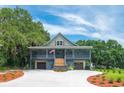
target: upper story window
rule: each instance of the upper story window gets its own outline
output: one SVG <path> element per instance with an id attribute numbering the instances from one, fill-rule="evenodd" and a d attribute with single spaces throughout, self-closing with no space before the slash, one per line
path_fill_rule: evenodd
<path id="1" fill-rule="evenodd" d="M 58 46 L 62 46 L 63 45 L 63 41 L 56 41 L 56 45 Z"/>

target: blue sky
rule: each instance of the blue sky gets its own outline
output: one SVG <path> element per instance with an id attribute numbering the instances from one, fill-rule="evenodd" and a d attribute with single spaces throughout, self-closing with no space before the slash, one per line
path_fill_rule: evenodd
<path id="1" fill-rule="evenodd" d="M 41 21 L 43 24 L 45 29 L 50 33 L 51 37 L 55 36 L 56 34 L 60 32 L 64 34 L 67 38 L 74 42 L 81 39 L 83 40 L 92 39 L 98 39 L 105 40 L 112 39 L 116 40 L 121 44 L 124 46 L 124 38 L 123 40 L 124 34 L 124 6 L 89 6 L 85 5 L 79 6 L 73 5 L 75 6 L 52 6 L 48 5 L 48 6 L 43 5 L 41 6 L 18 6 L 25 9 L 29 11 L 32 16 L 34 21 Z M 16 7 L 14 6 L 0 6 L 0 8 L 5 7 Z"/>

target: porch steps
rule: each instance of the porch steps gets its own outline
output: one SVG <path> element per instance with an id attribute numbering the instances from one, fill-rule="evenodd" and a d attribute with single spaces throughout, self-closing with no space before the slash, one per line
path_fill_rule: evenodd
<path id="1" fill-rule="evenodd" d="M 62 58 L 56 58 L 55 61 L 54 66 L 65 66 L 64 59 Z"/>
<path id="2" fill-rule="evenodd" d="M 67 66 L 66 66 L 63 58 L 56 58 L 55 61 L 54 66 L 54 70 L 67 70 Z"/>

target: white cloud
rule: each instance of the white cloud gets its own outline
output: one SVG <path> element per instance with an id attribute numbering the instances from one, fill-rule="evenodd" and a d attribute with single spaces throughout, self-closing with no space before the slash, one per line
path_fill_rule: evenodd
<path id="1" fill-rule="evenodd" d="M 56 33 L 60 32 L 64 34 L 75 35 L 73 34 L 78 35 L 76 34 L 89 37 L 94 38 L 105 40 L 112 39 L 116 40 L 121 44 L 124 46 L 124 41 L 123 39 L 124 33 L 120 34 L 118 33 L 120 32 L 115 31 L 114 27 L 116 23 L 113 17 L 105 15 L 105 13 L 102 13 L 96 14 L 96 17 L 92 19 L 94 20 L 91 22 L 85 19 L 81 16 L 81 13 L 77 15 L 78 14 L 63 12 L 56 12 L 52 13 L 51 11 L 51 15 L 52 14 L 65 19 L 66 20 L 65 24 L 63 26 L 61 25 L 62 26 L 48 24 L 44 24 L 44 26 L 48 31 L 49 32 L 53 35 L 54 34 L 58 34 Z M 85 25 L 89 27 L 94 28 L 94 31 L 93 32 L 83 27 L 83 25 Z M 68 27 L 66 26 L 65 25 L 68 25 Z M 70 23 L 72 24 L 69 24 Z"/>
<path id="2" fill-rule="evenodd" d="M 76 35 L 74 34 L 78 35 L 77 34 L 79 35 L 83 33 L 84 32 L 86 32 L 86 29 L 82 28 L 78 27 L 80 28 L 76 27 L 78 28 L 74 27 L 67 27 L 69 28 L 66 27 L 55 25 L 44 23 L 43 24 L 43 25 L 46 31 L 47 29 L 48 31 L 51 35 L 54 35 L 60 32 L 64 34 L 73 35 L 71 34 Z"/>
<path id="3" fill-rule="evenodd" d="M 95 38 L 101 38 L 102 37 L 101 34 L 100 34 L 97 32 L 93 33 L 90 35 Z"/>
<path id="4" fill-rule="evenodd" d="M 0 5 L 0 8 L 13 8 L 15 6 L 9 5 Z"/>
<path id="5" fill-rule="evenodd" d="M 57 25 L 47 24 L 48 23 L 43 23 L 44 26 L 47 31 L 48 29 L 48 31 L 51 35 L 55 35 L 60 32 L 63 34 L 70 35 L 80 35 L 89 37 L 94 38 L 105 40 L 112 39 L 116 40 L 121 44 L 124 46 L 124 41 L 122 37 L 123 35 L 124 37 L 124 34 L 121 34 L 121 38 L 119 34 L 119 36 L 117 36 L 117 33 L 111 32 L 111 34 L 109 33 L 105 33 L 103 34 L 99 32 L 95 32 L 91 33 L 89 30 L 88 32 L 86 28 L 85 30 L 82 26 L 82 28 L 80 27 L 75 27 L 77 26 L 71 27 L 65 27 Z"/>
<path id="6" fill-rule="evenodd" d="M 97 27 L 83 18 L 77 15 L 73 14 L 65 13 L 61 13 L 63 14 L 56 14 L 56 15 L 61 17 L 64 18 L 69 21 L 74 22 L 74 24 L 83 25 L 91 26 L 91 27 L 95 28 Z"/>

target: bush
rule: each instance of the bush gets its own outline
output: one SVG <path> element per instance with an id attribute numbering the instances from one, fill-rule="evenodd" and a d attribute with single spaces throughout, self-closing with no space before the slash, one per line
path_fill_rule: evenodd
<path id="1" fill-rule="evenodd" d="M 5 73 L 3 76 L 3 80 L 6 81 L 6 78 L 7 80 Z"/>
<path id="2" fill-rule="evenodd" d="M 69 65 L 68 70 L 74 70 L 74 66 L 70 66 Z"/>
<path id="3" fill-rule="evenodd" d="M 122 86 L 124 86 L 124 82 L 123 81 Z"/>
<path id="4" fill-rule="evenodd" d="M 6 59 L 3 54 L 1 50 L 0 52 L 0 66 L 1 66 L 5 65 L 6 61 Z"/>
<path id="5" fill-rule="evenodd" d="M 104 82 L 100 82 L 99 84 L 104 84 Z"/>
<path id="6" fill-rule="evenodd" d="M 121 78 L 119 76 L 119 79 L 118 77 L 116 81 L 119 83 L 121 82 Z"/>
<path id="7" fill-rule="evenodd" d="M 99 75 L 96 75 L 96 77 L 99 77 Z"/>
<path id="8" fill-rule="evenodd" d="M 0 70 L 3 71 L 9 70 L 9 68 L 7 67 L 0 67 Z"/>
<path id="9" fill-rule="evenodd" d="M 91 81 L 91 83 L 96 83 L 96 81 Z"/>
<path id="10" fill-rule="evenodd" d="M 93 78 L 93 80 L 96 80 L 96 78 Z"/>
<path id="11" fill-rule="evenodd" d="M 113 79 L 110 79 L 108 83 L 114 84 L 113 83 Z"/>
<path id="12" fill-rule="evenodd" d="M 105 79 L 105 76 L 102 76 L 102 79 Z"/>
<path id="13" fill-rule="evenodd" d="M 115 72 L 115 70 L 111 70 L 113 71 L 114 74 Z"/>
<path id="14" fill-rule="evenodd" d="M 107 70 L 107 73 L 109 73 L 109 70 Z"/>
<path id="15" fill-rule="evenodd" d="M 121 70 L 119 70 L 118 73 L 121 74 Z"/>
<path id="16" fill-rule="evenodd" d="M 103 78 L 102 80 L 105 81 L 107 79 Z"/>

